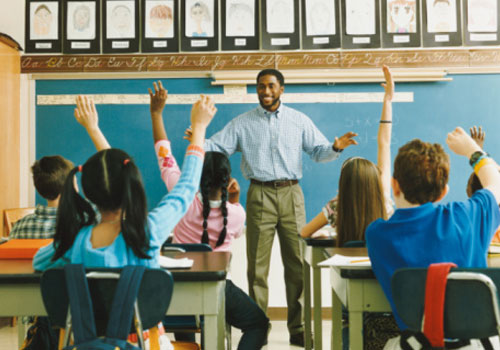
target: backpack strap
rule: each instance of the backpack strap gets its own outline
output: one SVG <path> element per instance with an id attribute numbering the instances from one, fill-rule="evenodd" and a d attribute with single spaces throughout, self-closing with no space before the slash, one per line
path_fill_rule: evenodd
<path id="1" fill-rule="evenodd" d="M 438 263 L 436 264 L 431 264 L 428 269 L 426 281 L 425 298 L 424 313 L 423 332 L 433 347 L 440 348 L 444 348 L 444 305 L 448 271 L 457 264 L 452 263 Z"/>
<path id="2" fill-rule="evenodd" d="M 106 337 L 126 340 L 130 330 L 134 313 L 134 306 L 145 269 L 145 266 L 126 266 L 123 269 L 115 291 L 106 332 Z"/>
<path id="3" fill-rule="evenodd" d="M 68 264 L 64 266 L 66 286 L 70 304 L 70 310 L 72 317 L 72 321 L 75 344 L 79 344 L 83 342 L 89 341 L 97 338 L 97 334 L 96 329 L 93 310 L 93 306 L 83 265 L 79 264 Z"/>

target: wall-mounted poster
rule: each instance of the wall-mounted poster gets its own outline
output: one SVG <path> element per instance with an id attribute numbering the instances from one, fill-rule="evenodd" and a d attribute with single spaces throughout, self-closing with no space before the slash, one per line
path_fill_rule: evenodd
<path id="1" fill-rule="evenodd" d="M 263 0 L 261 13 L 262 17 L 261 26 L 262 24 L 262 45 L 264 49 L 276 50 L 277 49 L 297 49 L 300 47 L 299 28 L 299 2 L 291 0 Z"/>
<path id="2" fill-rule="evenodd" d="M 180 2 L 182 3 L 182 30 L 181 47 L 183 51 L 212 51 L 218 49 L 218 1 L 212 0 L 185 0 Z"/>
<path id="3" fill-rule="evenodd" d="M 104 0 L 102 12 L 103 14 L 103 53 L 124 53 L 137 52 L 139 49 L 139 5 L 138 0 Z"/>
<path id="4" fill-rule="evenodd" d="M 25 40 L 27 53 L 57 52 L 61 52 L 61 37 L 60 4 L 60 0 L 53 0 L 51 1 L 27 1 L 26 6 L 26 13 L 25 30 L 26 36 Z"/>
<path id="5" fill-rule="evenodd" d="M 379 8 L 379 0 L 342 0 L 342 13 L 343 25 L 342 48 L 375 48 L 380 47 L 380 31 Z"/>
<path id="6" fill-rule="evenodd" d="M 142 3 L 142 11 L 143 15 L 142 26 L 142 52 L 173 52 L 178 51 L 178 17 L 177 12 L 178 0 L 144 0 Z"/>
<path id="7" fill-rule="evenodd" d="M 254 50 L 259 49 L 259 29 L 258 24 L 259 4 L 259 0 L 222 0 L 221 6 L 222 26 L 222 50 Z"/>
<path id="8" fill-rule="evenodd" d="M 67 0 L 65 3 L 63 19 L 64 19 L 65 36 L 63 42 L 63 53 L 100 53 L 100 43 L 99 39 L 100 29 L 100 9 L 97 0 L 79 1 Z"/>
<path id="9" fill-rule="evenodd" d="M 500 39 L 499 34 L 500 28 L 500 23 L 499 19 L 500 15 L 500 7 L 497 0 L 463 0 L 464 21 L 465 43 L 467 45 L 500 45 Z"/>
<path id="10" fill-rule="evenodd" d="M 302 3 L 302 45 L 303 49 L 316 49 L 335 48 L 340 47 L 340 39 L 339 0 L 304 0 Z"/>
<path id="11" fill-rule="evenodd" d="M 420 34 L 420 7 L 419 0 L 382 0 L 382 41 L 383 47 L 417 47 L 421 45 Z"/>
<path id="12" fill-rule="evenodd" d="M 423 11 L 423 29 L 422 27 L 424 46 L 460 46 L 462 42 L 461 31 L 461 19 L 459 1 L 455 0 L 423 0 L 422 13 Z"/>

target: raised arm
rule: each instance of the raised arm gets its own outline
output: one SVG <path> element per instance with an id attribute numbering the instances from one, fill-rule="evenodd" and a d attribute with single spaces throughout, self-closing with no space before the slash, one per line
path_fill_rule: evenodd
<path id="1" fill-rule="evenodd" d="M 158 83 L 154 82 L 154 95 L 150 88 L 148 88 L 149 93 L 150 97 L 150 110 L 152 123 L 153 135 L 154 141 L 155 143 L 161 140 L 167 140 L 167 135 L 164 126 L 162 114 L 168 95 L 168 91 L 164 89 L 164 88 L 160 80 Z"/>
<path id="2" fill-rule="evenodd" d="M 492 192 L 496 199 L 497 203 L 500 203 L 500 174 L 496 162 L 491 158 L 485 155 L 484 155 L 482 159 L 475 163 L 474 170 L 480 181 L 483 187 L 488 189 Z M 458 127 L 456 129 L 448 134 L 446 141 L 451 150 L 457 154 L 465 156 L 468 160 L 476 152 L 483 152 L 479 146 L 462 128 Z"/>
<path id="3" fill-rule="evenodd" d="M 111 148 L 107 140 L 100 130 L 98 123 L 98 114 L 95 107 L 94 101 L 86 96 L 81 96 L 81 95 L 76 98 L 76 107 L 74 111 L 74 115 L 77 122 L 81 124 L 86 130 L 97 150 L 98 151 Z"/>
<path id="4" fill-rule="evenodd" d="M 384 194 L 390 193 L 391 183 L 391 155 L 390 148 L 392 128 L 392 101 L 394 94 L 394 83 L 391 72 L 388 67 L 384 65 L 382 69 L 385 77 L 385 83 L 381 84 L 384 88 L 385 92 L 380 123 L 378 133 L 378 146 L 377 165 L 379 168 L 381 175 L 382 189 L 383 187 Z"/>

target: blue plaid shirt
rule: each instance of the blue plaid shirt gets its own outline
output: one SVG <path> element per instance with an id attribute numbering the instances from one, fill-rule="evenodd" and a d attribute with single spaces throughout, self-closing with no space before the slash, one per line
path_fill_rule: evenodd
<path id="1" fill-rule="evenodd" d="M 337 159 L 340 154 L 332 150 L 332 145 L 305 114 L 281 104 L 275 112 L 269 112 L 260 106 L 235 118 L 226 127 L 204 142 L 205 150 L 222 152 L 229 156 L 236 152 L 242 152 L 241 170 L 245 178 L 266 181 L 286 179 L 290 180 L 302 178 L 302 151 L 306 152 L 315 162 L 325 162 Z"/>

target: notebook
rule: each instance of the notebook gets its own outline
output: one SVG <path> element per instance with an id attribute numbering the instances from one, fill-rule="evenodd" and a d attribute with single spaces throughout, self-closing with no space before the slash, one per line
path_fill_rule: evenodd
<path id="1" fill-rule="evenodd" d="M 1 244 L 0 245 L 0 259 L 32 259 L 36 253 L 40 248 L 52 243 L 53 239 L 11 239 L 6 242 Z"/>

